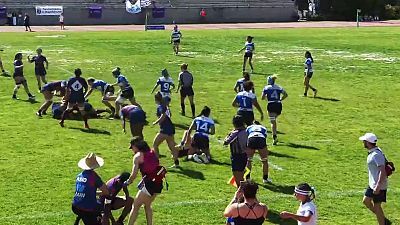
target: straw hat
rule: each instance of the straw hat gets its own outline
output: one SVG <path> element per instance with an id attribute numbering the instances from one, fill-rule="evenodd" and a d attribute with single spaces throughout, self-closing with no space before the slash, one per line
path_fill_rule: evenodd
<path id="1" fill-rule="evenodd" d="M 100 167 L 104 165 L 104 159 L 100 157 L 96 156 L 96 154 L 94 153 L 89 153 L 86 157 L 82 158 L 78 163 L 78 167 L 79 167 L 84 170 L 92 170 Z"/>

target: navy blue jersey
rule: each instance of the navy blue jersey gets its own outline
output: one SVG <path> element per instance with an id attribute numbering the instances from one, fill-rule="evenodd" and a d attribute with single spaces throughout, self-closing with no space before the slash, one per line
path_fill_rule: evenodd
<path id="1" fill-rule="evenodd" d="M 205 136 L 209 136 L 207 135 L 210 134 L 211 128 L 214 127 L 214 121 L 210 118 L 203 116 L 198 116 L 200 117 L 196 117 L 193 122 L 195 123 L 196 127 L 195 126 L 196 133 L 198 133 Z"/>
<path id="2" fill-rule="evenodd" d="M 266 96 L 269 103 L 272 102 L 281 102 L 281 94 L 285 92 L 285 90 L 281 87 L 278 85 L 268 85 L 264 87 L 263 92 L 263 96 Z"/>
<path id="3" fill-rule="evenodd" d="M 313 65 L 313 60 L 311 58 L 307 58 L 305 61 L 304 66 L 305 64 L 305 72 L 308 73 L 313 72 L 313 67 L 312 63 Z"/>
<path id="4" fill-rule="evenodd" d="M 17 76 L 23 76 L 23 62 L 20 60 L 15 60 L 13 64 L 14 64 L 14 77 Z M 20 66 L 22 67 L 19 67 Z M 18 67 L 20 68 L 17 68 Z"/>
<path id="5" fill-rule="evenodd" d="M 106 82 L 102 80 L 97 80 L 94 82 L 93 83 L 91 87 L 93 89 L 99 90 L 102 93 L 104 93 L 106 89 L 106 88 L 109 84 Z"/>
<path id="6" fill-rule="evenodd" d="M 44 62 L 48 61 L 47 60 L 45 56 L 41 55 L 37 55 L 33 57 L 30 61 L 31 62 L 35 62 L 35 69 L 38 70 L 45 70 Z"/>
<path id="7" fill-rule="evenodd" d="M 98 201 L 97 203 L 96 193 L 97 189 L 103 185 L 103 182 L 96 172 L 92 170 L 85 170 L 79 174 L 76 179 L 75 193 L 72 204 L 76 207 L 83 210 L 90 211 L 96 211 L 98 207 Z"/>
<path id="8" fill-rule="evenodd" d="M 251 125 L 246 128 L 246 133 L 247 131 L 248 138 L 255 137 L 259 137 L 266 138 L 267 136 L 267 130 L 264 126 L 260 125 L 259 125 L 253 124 L 255 125 Z"/>
<path id="9" fill-rule="evenodd" d="M 168 128 L 173 126 L 173 124 L 171 120 L 171 114 L 169 108 L 166 106 L 161 104 L 157 106 L 157 115 L 159 118 L 162 114 L 166 114 L 166 116 L 164 120 L 160 123 L 159 124 L 161 129 L 163 129 Z"/>
<path id="10" fill-rule="evenodd" d="M 70 91 L 70 96 L 80 97 L 84 96 L 85 93 L 88 88 L 88 85 L 85 79 L 81 77 L 73 77 L 68 80 L 67 87 Z"/>
<path id="11" fill-rule="evenodd" d="M 256 98 L 256 97 L 253 93 L 244 91 L 240 92 L 239 92 L 236 97 L 236 101 L 239 105 L 239 110 L 242 111 L 253 111 L 253 102 Z"/>

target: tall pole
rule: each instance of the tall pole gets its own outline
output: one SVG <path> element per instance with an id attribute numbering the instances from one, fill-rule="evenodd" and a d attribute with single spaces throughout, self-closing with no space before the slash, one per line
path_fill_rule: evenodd
<path id="1" fill-rule="evenodd" d="M 146 15 L 145 16 L 145 31 L 147 31 L 148 19 L 148 11 L 146 7 L 145 11 Z"/>
<path id="2" fill-rule="evenodd" d="M 359 14 L 361 11 L 361 9 L 357 9 L 356 17 L 357 25 L 357 29 L 359 26 Z"/>

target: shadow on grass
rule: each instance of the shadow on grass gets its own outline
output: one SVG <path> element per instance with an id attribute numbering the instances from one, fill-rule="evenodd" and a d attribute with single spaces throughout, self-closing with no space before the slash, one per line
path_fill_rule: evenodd
<path id="1" fill-rule="evenodd" d="M 188 58 L 196 58 L 194 56 L 183 54 L 181 53 L 175 56 L 181 57 Z"/>
<path id="2" fill-rule="evenodd" d="M 291 148 L 300 149 L 316 150 L 320 150 L 319 148 L 311 146 L 304 145 L 293 143 L 289 142 L 291 143 L 283 144 L 281 145 L 285 145 Z"/>
<path id="3" fill-rule="evenodd" d="M 183 129 L 181 130 L 185 130 L 189 129 L 189 126 L 191 125 L 185 124 L 174 124 L 176 128 Z"/>
<path id="4" fill-rule="evenodd" d="M 87 133 L 98 134 L 107 135 L 111 135 L 111 133 L 109 131 L 103 130 L 98 129 L 94 128 L 87 129 L 83 128 L 70 127 L 67 129 L 80 130 L 82 132 Z"/>
<path id="5" fill-rule="evenodd" d="M 316 99 L 320 99 L 321 100 L 328 101 L 337 102 L 341 100 L 334 98 L 329 98 L 317 96 L 317 97 L 314 98 Z"/>
<path id="6" fill-rule="evenodd" d="M 292 195 L 294 192 L 295 185 L 282 185 L 271 183 L 273 184 L 261 184 L 259 185 L 271 191 L 284 194 Z"/>
<path id="7" fill-rule="evenodd" d="M 279 215 L 280 213 L 276 211 L 270 210 L 268 212 L 267 221 L 274 224 L 285 225 L 297 225 L 297 222 L 295 220 L 289 219 L 281 219 Z"/>
<path id="8" fill-rule="evenodd" d="M 202 172 L 189 169 L 185 168 L 177 168 L 175 169 L 169 169 L 168 172 L 173 173 L 181 174 L 186 176 L 192 178 L 192 179 L 205 180 L 205 178 Z"/>
<path id="9" fill-rule="evenodd" d="M 277 134 L 286 134 L 283 132 L 277 131 Z M 272 134 L 272 131 L 268 130 L 267 129 L 267 133 Z"/>
<path id="10" fill-rule="evenodd" d="M 20 101 L 27 102 L 28 102 L 32 104 L 41 103 L 35 99 L 36 100 L 22 100 Z"/>
<path id="11" fill-rule="evenodd" d="M 279 157 L 287 158 L 291 158 L 295 159 L 296 157 L 290 155 L 274 152 L 269 150 L 269 154 L 270 156 Z"/>
<path id="12" fill-rule="evenodd" d="M 210 162 L 210 164 L 220 165 L 227 166 L 231 166 L 231 164 L 230 163 L 222 162 L 218 161 L 214 159 L 211 159 Z"/>

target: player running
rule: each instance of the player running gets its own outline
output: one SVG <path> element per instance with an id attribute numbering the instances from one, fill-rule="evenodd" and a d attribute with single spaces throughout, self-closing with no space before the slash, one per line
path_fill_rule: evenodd
<path id="1" fill-rule="evenodd" d="M 278 85 L 275 84 L 276 76 L 268 76 L 267 81 L 267 86 L 264 87 L 261 99 L 264 100 L 268 100 L 267 109 L 269 115 L 273 137 L 273 145 L 276 145 L 278 141 L 277 136 L 277 117 L 281 114 L 282 110 L 282 102 L 286 97 L 287 99 L 288 95 L 284 89 Z M 281 94 L 283 95 L 281 99 Z"/>
<path id="2" fill-rule="evenodd" d="M 252 165 L 253 157 L 255 153 L 257 149 L 262 162 L 263 176 L 263 183 L 269 183 L 273 182 L 269 179 L 268 174 L 268 151 L 266 142 L 267 134 L 267 129 L 263 126 L 257 121 L 254 121 L 254 124 L 247 127 L 246 130 L 248 136 L 247 147 L 247 153 L 248 159 L 247 164 L 247 168 L 252 169 Z M 246 178 L 246 179 L 250 179 L 250 174 Z"/>
<path id="3" fill-rule="evenodd" d="M 99 90 L 102 95 L 102 103 L 108 107 L 111 111 L 111 117 L 114 117 L 115 113 L 115 108 L 111 105 L 110 101 L 114 101 L 116 100 L 116 96 L 114 96 L 114 92 L 115 90 L 113 86 L 102 80 L 96 80 L 95 78 L 91 77 L 87 79 L 90 89 L 89 90 L 85 96 L 85 100 L 86 99 L 91 95 L 94 90 Z"/>
<path id="4" fill-rule="evenodd" d="M 245 123 L 248 126 L 252 124 L 254 120 L 254 116 L 253 107 L 254 105 L 261 115 L 261 119 L 262 121 L 264 116 L 262 110 L 260 106 L 254 93 L 251 92 L 254 86 L 253 82 L 249 81 L 243 84 L 244 91 L 238 93 L 234 99 L 233 98 L 232 105 L 234 107 L 238 107 L 237 115 L 238 115 L 242 116 Z"/>
<path id="5" fill-rule="evenodd" d="M 88 117 L 84 109 L 84 105 L 85 99 L 84 97 L 88 90 L 88 85 L 85 79 L 81 77 L 82 73 L 81 69 L 78 68 L 74 70 L 75 77 L 72 77 L 68 80 L 67 85 L 65 99 L 68 103 L 67 108 L 63 113 L 61 119 L 59 123 L 61 127 L 64 127 L 64 122 L 66 117 L 67 119 L 68 115 L 68 114 L 72 112 L 74 108 L 74 106 L 77 106 L 80 113 L 81 114 L 84 121 L 84 127 L 88 129 L 89 129 L 88 121 Z"/>
<path id="6" fill-rule="evenodd" d="M 249 64 L 251 68 L 251 73 L 255 72 L 252 70 L 254 70 L 252 62 L 253 53 L 255 49 L 255 46 L 253 42 L 252 41 L 254 37 L 250 36 L 247 36 L 246 43 L 245 41 L 245 45 L 239 52 L 239 53 L 245 50 L 243 65 L 243 71 L 247 70 L 246 69 L 246 64 L 248 59 L 249 63 Z"/>
<path id="7" fill-rule="evenodd" d="M 65 96 L 66 91 L 67 81 L 57 81 L 55 82 L 51 82 L 47 84 L 42 87 L 41 92 L 43 94 L 45 101 L 36 113 L 37 116 L 42 117 L 42 115 L 46 115 L 47 113 L 46 114 L 47 109 L 51 106 L 53 102 L 52 100 L 54 95 L 61 97 Z"/>
<path id="8" fill-rule="evenodd" d="M 132 137 L 138 136 L 142 138 L 143 138 L 143 128 L 146 123 L 146 114 L 139 106 L 133 105 L 127 105 L 122 108 L 121 111 L 120 115 L 122 120 L 122 126 L 124 134 L 127 131 L 125 130 L 126 124 L 126 120 L 129 119 L 131 133 Z"/>
<path id="9" fill-rule="evenodd" d="M 313 75 L 313 65 L 314 61 L 312 56 L 310 52 L 308 51 L 305 52 L 305 57 L 306 59 L 304 65 L 305 65 L 304 80 L 304 87 L 305 85 L 304 93 L 304 97 L 307 97 L 308 92 L 309 88 L 314 92 L 314 97 L 318 96 L 317 95 L 317 89 L 310 85 L 310 81 Z"/>
<path id="10" fill-rule="evenodd" d="M 48 68 L 48 63 L 47 58 L 43 55 L 42 54 L 42 49 L 40 48 L 39 47 L 36 51 L 37 55 L 32 57 L 31 59 L 29 54 L 28 57 L 27 56 L 29 62 L 31 63 L 35 62 L 35 74 L 37 81 L 39 92 L 41 91 L 41 81 L 45 84 L 47 84 L 46 76 L 47 72 L 46 71 Z M 45 63 L 46 65 L 46 66 L 44 65 Z"/>
<path id="11" fill-rule="evenodd" d="M 134 90 L 125 76 L 121 74 L 121 69 L 118 67 L 112 71 L 113 76 L 117 79 L 117 83 L 112 84 L 113 88 L 115 86 L 119 86 L 121 90 L 117 93 L 120 93 L 115 101 L 115 113 L 114 118 L 119 118 L 120 109 L 122 104 L 127 100 L 128 100 L 134 105 L 140 106 L 136 101 L 134 95 Z"/>
<path id="12" fill-rule="evenodd" d="M 178 55 L 179 51 L 180 40 L 182 37 L 182 33 L 178 30 L 178 26 L 176 24 L 174 27 L 174 30 L 172 31 L 170 43 L 173 43 L 173 50 L 175 55 Z"/>
<path id="13" fill-rule="evenodd" d="M 162 75 L 157 81 L 155 85 L 152 90 L 151 94 L 153 94 L 157 87 L 160 86 L 160 92 L 165 102 L 169 104 L 171 100 L 171 89 L 172 91 L 175 87 L 175 83 L 174 85 L 172 78 L 170 77 L 168 72 L 167 69 L 163 69 L 161 72 L 161 76 Z"/>
<path id="14" fill-rule="evenodd" d="M 237 81 L 234 87 L 234 91 L 237 93 L 244 91 L 243 84 L 248 81 L 252 81 L 250 79 L 250 74 L 247 72 L 243 72 L 243 77 L 237 80 Z M 251 93 L 255 93 L 254 86 L 251 91 L 253 92 Z"/>
<path id="15" fill-rule="evenodd" d="M 23 70 L 22 53 L 18 53 L 15 55 L 14 62 L 14 69 L 13 78 L 15 82 L 15 87 L 14 87 L 12 99 L 18 100 L 17 95 L 18 90 L 22 84 L 29 98 L 29 100 L 33 101 L 35 100 L 35 96 L 32 95 L 29 90 L 27 82 L 24 76 Z"/>
<path id="16" fill-rule="evenodd" d="M 181 71 L 178 78 L 179 82 L 176 92 L 180 91 L 181 107 L 181 113 L 184 117 L 185 115 L 185 98 L 188 97 L 191 107 L 192 114 L 192 118 L 196 117 L 195 116 L 194 92 L 193 89 L 193 75 L 187 70 L 189 65 L 185 63 L 181 65 Z"/>
<path id="17" fill-rule="evenodd" d="M 211 156 L 209 146 L 209 135 L 215 134 L 215 124 L 213 120 L 209 118 L 211 111 L 210 107 L 204 106 L 204 107 L 199 116 L 194 119 L 191 124 L 189 128 L 185 134 L 184 140 L 191 136 L 191 133 L 194 129 L 195 133 L 191 139 L 191 148 L 188 154 L 188 159 L 193 158 L 194 161 L 200 163 L 204 163 L 206 164 L 210 162 Z"/>
<path id="18" fill-rule="evenodd" d="M 179 163 L 178 156 L 179 149 L 176 147 L 176 143 L 174 137 L 175 131 L 175 127 L 171 120 L 171 113 L 167 103 L 166 104 L 160 92 L 159 92 L 154 96 L 157 107 L 157 115 L 158 119 L 152 123 L 154 125 L 159 124 L 160 130 L 154 139 L 153 144 L 153 148 L 155 152 L 159 155 L 159 146 L 162 142 L 166 141 L 169 148 L 173 157 L 174 163 L 173 167 L 179 167 Z"/>

